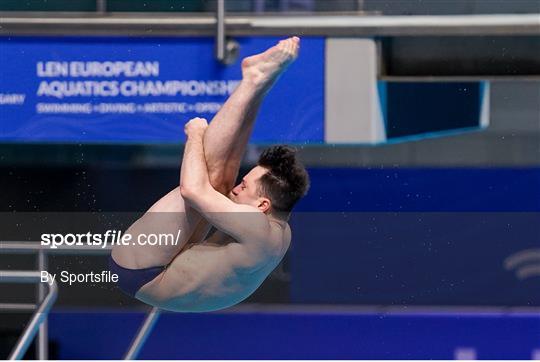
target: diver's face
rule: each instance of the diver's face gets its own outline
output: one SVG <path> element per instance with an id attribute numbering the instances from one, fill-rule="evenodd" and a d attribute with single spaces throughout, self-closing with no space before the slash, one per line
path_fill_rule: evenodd
<path id="1" fill-rule="evenodd" d="M 230 191 L 229 198 L 236 203 L 250 205 L 255 207 L 259 207 L 261 199 L 259 192 L 259 181 L 260 177 L 266 173 L 268 170 L 260 166 L 257 166 L 252 169 L 243 177 L 241 182 Z"/>

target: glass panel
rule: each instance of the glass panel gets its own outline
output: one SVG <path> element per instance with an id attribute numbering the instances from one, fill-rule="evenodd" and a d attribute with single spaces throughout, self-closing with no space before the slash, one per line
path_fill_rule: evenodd
<path id="1" fill-rule="evenodd" d="M 96 0 L 29 0 L 25 1 L 15 0 L 2 0 L 0 3 L 0 11 L 96 11 Z"/>
<path id="2" fill-rule="evenodd" d="M 536 0 L 505 1 L 495 0 L 398 0 L 361 0 L 362 10 L 373 12 L 379 12 L 385 15 L 447 15 L 470 14 L 511 14 L 538 13 L 540 10 L 540 3 Z"/>
<path id="3" fill-rule="evenodd" d="M 354 12 L 358 11 L 388 15 L 447 15 L 470 14 L 515 14 L 536 13 L 540 12 L 540 2 L 533 0 L 507 1 L 491 0 L 348 0 L 226 0 L 226 7 L 228 12 L 281 13 L 345 12 Z M 113 12 L 215 12 L 217 0 L 107 0 L 107 10 Z M 11 0 L 2 0 L 0 4 L 0 11 L 96 11 L 96 0 L 29 0 L 25 1 Z"/>
<path id="4" fill-rule="evenodd" d="M 145 0 L 107 0 L 107 10 L 113 12 L 197 12 L 206 11 L 208 6 L 209 1 L 205 0 L 151 0 L 153 1 Z"/>

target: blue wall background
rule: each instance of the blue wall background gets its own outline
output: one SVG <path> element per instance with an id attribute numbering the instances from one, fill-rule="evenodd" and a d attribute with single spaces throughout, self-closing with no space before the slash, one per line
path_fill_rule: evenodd
<path id="1" fill-rule="evenodd" d="M 297 212 L 311 211 L 326 212 L 372 212 L 376 211 L 407 212 L 419 211 L 428 212 L 540 212 L 540 167 L 524 168 L 430 168 L 382 167 L 380 168 L 310 168 L 309 173 L 312 181 L 309 193 L 296 207 Z"/>
<path id="2" fill-rule="evenodd" d="M 293 240 L 290 252 L 291 284 L 291 300 L 297 303 L 328 303 L 406 305 L 463 305 L 540 306 L 540 273 L 525 279 L 518 278 L 516 270 L 527 265 L 537 265 L 535 259 L 508 271 L 504 265 L 505 259 L 519 251 L 540 248 L 540 168 L 522 169 L 360 169 L 327 169 L 311 169 L 312 187 L 307 197 L 301 201 L 292 220 Z"/>
<path id="3" fill-rule="evenodd" d="M 278 312 L 179 314 L 166 314 L 161 316 L 140 355 L 140 359 L 453 359 L 456 347 L 475 348 L 479 359 L 530 359 L 534 349 L 540 348 L 540 319 L 538 315 L 526 314 L 520 315 L 489 313 L 479 315 L 469 314 L 415 314 L 383 313 L 375 314 L 348 312 L 290 312 Z M 121 359 L 144 316 L 140 313 L 94 313 L 54 312 L 50 319 L 50 338 L 58 343 L 60 359 Z"/>

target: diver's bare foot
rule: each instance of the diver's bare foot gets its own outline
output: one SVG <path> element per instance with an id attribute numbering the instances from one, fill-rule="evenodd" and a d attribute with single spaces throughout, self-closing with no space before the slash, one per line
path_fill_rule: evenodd
<path id="1" fill-rule="evenodd" d="M 264 52 L 256 55 L 245 58 L 242 62 L 242 69 L 243 79 L 249 81 L 258 88 L 263 89 L 271 87 L 273 83 L 282 72 L 295 60 L 298 55 L 300 40 L 298 37 L 292 37 L 281 41 L 276 45 L 270 48 Z"/>

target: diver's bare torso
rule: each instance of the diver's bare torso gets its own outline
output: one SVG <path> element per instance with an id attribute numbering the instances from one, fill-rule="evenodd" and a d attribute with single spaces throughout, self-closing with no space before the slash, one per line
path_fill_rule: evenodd
<path id="1" fill-rule="evenodd" d="M 283 258 L 290 245 L 291 231 L 288 223 L 268 218 L 271 230 L 265 237 L 266 242 L 258 246 L 250 245 L 249 253 L 246 245 L 238 242 L 228 235 L 218 230 L 208 235 L 210 225 L 192 212 L 186 212 L 186 203 L 181 196 L 179 189 L 175 188 L 157 202 L 125 232 L 136 236 L 140 233 L 171 234 L 176 235 L 179 230 L 182 236 L 178 245 L 142 246 L 137 244 L 113 248 L 113 258 L 125 268 L 137 269 L 167 265 L 166 269 L 154 279 L 143 286 L 136 294 L 136 298 L 148 304 L 175 311 L 207 311 L 221 309 L 234 305 L 252 294 L 275 268 Z M 250 216 L 246 213 L 246 224 Z"/>
<path id="2" fill-rule="evenodd" d="M 181 253 L 177 255 L 164 272 L 156 278 L 142 287 L 135 296 L 142 301 L 169 310 L 189 312 L 211 311 L 226 308 L 240 302 L 253 293 L 282 260 L 290 244 L 291 232 L 288 224 L 271 220 L 271 231 L 266 245 L 255 253 L 244 250 L 244 246 L 229 236 L 219 231 L 215 232 L 202 242 L 198 243 L 188 244 Z"/>

